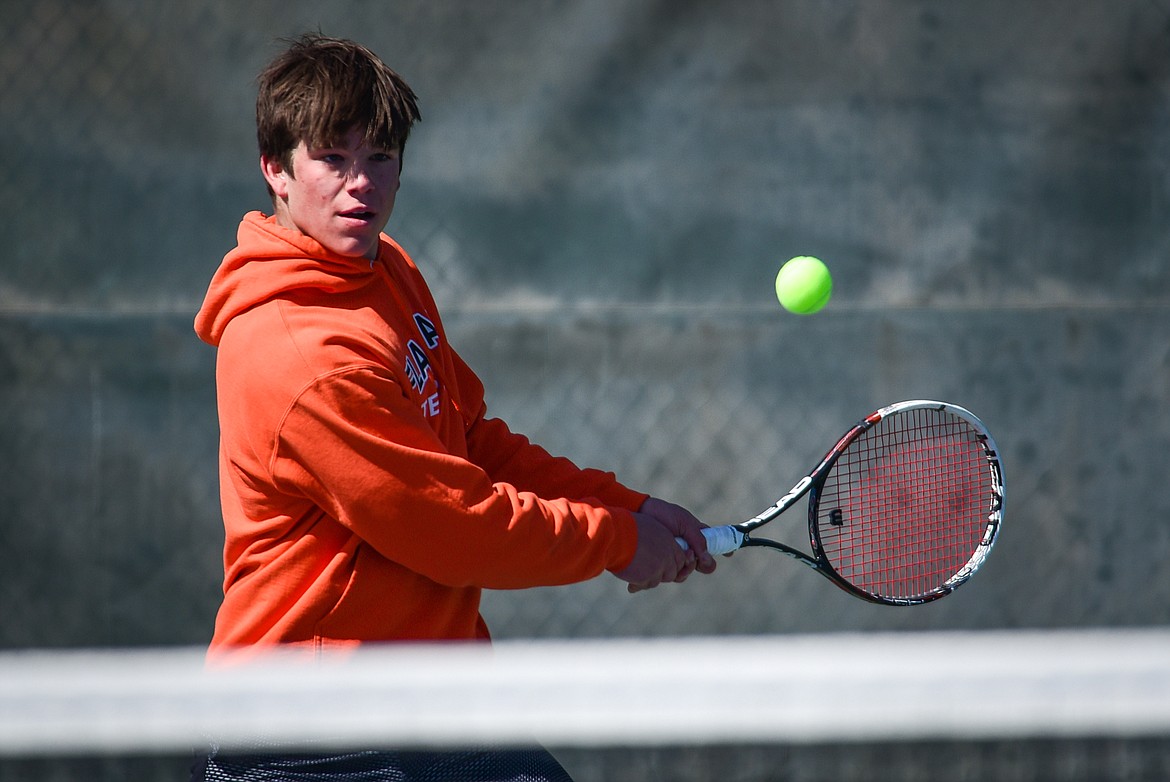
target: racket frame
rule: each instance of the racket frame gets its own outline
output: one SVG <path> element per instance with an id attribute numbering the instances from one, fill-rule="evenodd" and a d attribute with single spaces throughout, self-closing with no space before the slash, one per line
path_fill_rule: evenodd
<path id="1" fill-rule="evenodd" d="M 996 444 L 982 422 L 968 410 L 950 403 L 931 400 L 908 400 L 883 407 L 861 420 L 845 433 L 815 468 L 793 486 L 791 490 L 755 517 L 729 527 L 737 533 L 738 547 L 765 547 L 776 550 L 803 563 L 852 595 L 874 603 L 899 606 L 918 605 L 946 596 L 971 577 L 985 559 L 996 539 L 1002 522 L 1005 497 L 1002 465 Z M 826 557 L 820 539 L 818 520 L 820 493 L 832 468 L 853 441 L 883 420 L 893 415 L 919 409 L 946 412 L 966 420 L 975 430 L 982 445 L 993 482 L 993 501 L 989 508 L 983 536 L 967 563 L 941 585 L 925 593 L 909 597 L 891 597 L 874 594 L 851 583 L 836 571 Z M 776 540 L 752 537 L 751 533 L 789 509 L 805 495 L 809 495 L 808 510 L 809 537 L 812 555 Z"/>

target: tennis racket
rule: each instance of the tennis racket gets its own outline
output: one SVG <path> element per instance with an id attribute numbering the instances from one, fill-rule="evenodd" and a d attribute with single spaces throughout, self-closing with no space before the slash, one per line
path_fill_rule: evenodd
<path id="1" fill-rule="evenodd" d="M 799 560 L 855 596 L 886 605 L 917 605 L 945 596 L 971 577 L 989 553 L 1002 523 L 1005 493 L 1002 467 L 996 445 L 985 426 L 968 410 L 945 402 L 918 400 L 897 403 L 876 411 L 851 427 L 815 468 L 774 504 L 747 522 L 703 529 L 711 554 L 725 554 L 743 547 L 769 547 Z M 779 542 L 752 535 L 808 494 L 808 521 L 812 556 Z"/>

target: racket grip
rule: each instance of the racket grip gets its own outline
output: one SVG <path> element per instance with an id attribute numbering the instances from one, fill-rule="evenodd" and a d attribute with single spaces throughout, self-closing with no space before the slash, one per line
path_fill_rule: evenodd
<path id="1" fill-rule="evenodd" d="M 729 553 L 738 549 L 742 546 L 745 537 L 744 533 L 729 525 L 705 528 L 702 531 L 707 543 L 708 552 L 713 555 L 717 555 Z M 676 536 L 676 541 L 684 550 L 689 548 L 685 540 Z"/>

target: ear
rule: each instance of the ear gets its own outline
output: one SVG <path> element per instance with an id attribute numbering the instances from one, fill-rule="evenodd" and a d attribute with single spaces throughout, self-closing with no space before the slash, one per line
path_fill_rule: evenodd
<path id="1" fill-rule="evenodd" d="M 284 166 L 279 159 L 261 155 L 260 160 L 260 167 L 266 182 L 277 198 L 283 199 L 287 198 L 288 190 L 287 179 L 292 175 Z"/>

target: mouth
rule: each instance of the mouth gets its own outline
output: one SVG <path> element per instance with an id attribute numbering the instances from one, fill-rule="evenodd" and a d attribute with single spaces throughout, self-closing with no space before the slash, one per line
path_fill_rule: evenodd
<path id="1" fill-rule="evenodd" d="M 373 220 L 376 215 L 375 212 L 362 209 L 355 209 L 339 213 L 343 218 L 367 222 Z"/>

